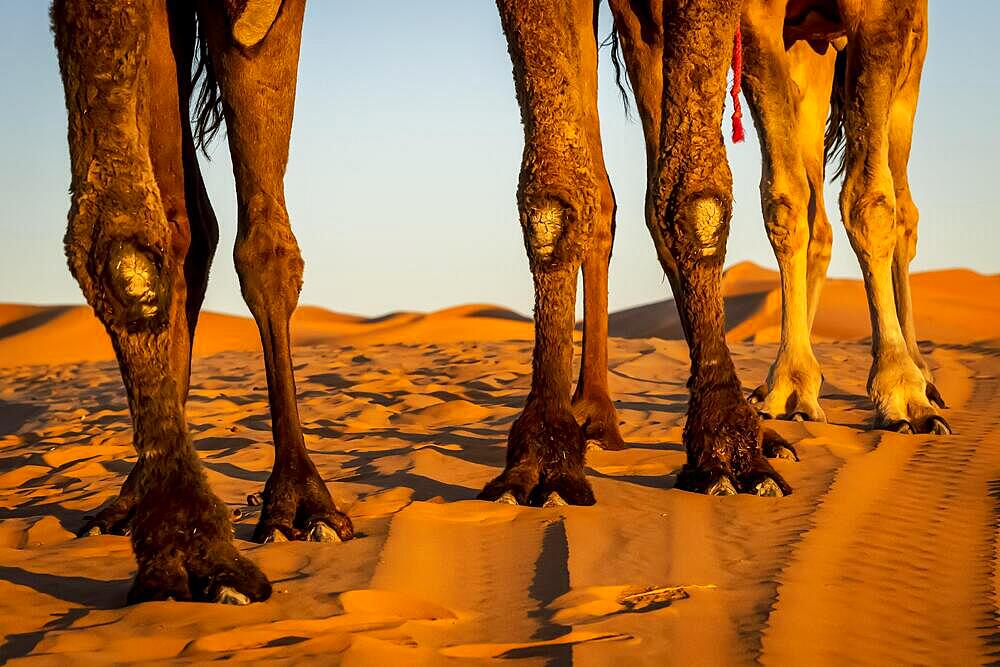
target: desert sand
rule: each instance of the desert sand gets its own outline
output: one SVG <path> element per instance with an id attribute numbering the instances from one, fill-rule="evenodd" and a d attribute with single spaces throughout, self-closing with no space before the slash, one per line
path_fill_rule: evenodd
<path id="1" fill-rule="evenodd" d="M 821 396 L 830 424 L 767 423 L 795 444 L 801 459 L 774 464 L 796 490 L 787 498 L 709 498 L 672 489 L 684 456 L 680 441 L 686 403 L 687 351 L 679 332 L 672 304 L 651 304 L 611 316 L 610 382 L 629 447 L 621 452 L 590 451 L 586 463 L 599 502 L 595 507 L 523 508 L 477 502 L 473 496 L 503 467 L 505 436 L 529 389 L 532 327 L 527 319 L 491 305 L 465 306 L 431 314 L 399 313 L 371 320 L 302 307 L 294 317 L 294 354 L 306 445 L 337 500 L 354 520 L 359 538 L 345 544 L 249 543 L 257 511 L 245 498 L 262 487 L 272 462 L 266 390 L 255 325 L 244 318 L 205 313 L 197 337 L 187 418 L 213 488 L 233 509 L 238 547 L 262 567 L 276 587 L 271 601 L 244 607 L 166 602 L 123 606 L 135 567 L 127 537 L 72 537 L 86 516 L 113 497 L 135 459 L 122 383 L 104 332 L 86 307 L 1 306 L 0 315 L 0 661 L 28 664 L 233 660 L 357 664 L 479 664 L 494 658 L 525 665 L 560 664 L 985 664 L 1000 657 L 1000 277 L 950 270 L 913 276 L 917 324 L 956 436 L 909 436 L 866 430 L 872 408 L 864 392 L 869 363 L 867 311 L 860 283 L 836 279 L 827 286 L 816 327 L 816 350 L 827 380 Z M 734 357 L 748 392 L 763 379 L 775 352 L 780 302 L 775 273 L 740 264 L 726 274 L 727 318 Z"/>

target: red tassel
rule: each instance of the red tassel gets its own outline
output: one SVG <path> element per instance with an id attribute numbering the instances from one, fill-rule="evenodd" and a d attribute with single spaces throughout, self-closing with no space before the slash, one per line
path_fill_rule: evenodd
<path id="1" fill-rule="evenodd" d="M 738 21 L 734 38 L 732 59 L 733 81 L 731 92 L 734 110 L 732 117 L 732 139 L 734 143 L 744 142 L 745 136 L 742 120 L 742 111 L 740 99 L 742 68 L 742 41 L 741 28 Z"/>

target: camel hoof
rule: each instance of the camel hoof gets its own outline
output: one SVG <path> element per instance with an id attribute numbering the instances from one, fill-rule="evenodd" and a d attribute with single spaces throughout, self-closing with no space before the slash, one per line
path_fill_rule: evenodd
<path id="1" fill-rule="evenodd" d="M 756 485 L 754 491 L 756 495 L 762 497 L 782 497 L 785 495 L 777 482 L 769 477 L 767 477 Z"/>
<path id="2" fill-rule="evenodd" d="M 324 543 L 341 543 L 341 539 L 334 529 L 322 521 L 316 521 L 312 527 L 308 534 L 308 541 Z"/>
<path id="3" fill-rule="evenodd" d="M 558 493 L 553 491 L 548 496 L 542 505 L 543 508 L 561 507 L 568 506 L 568 504 Z"/>
<path id="4" fill-rule="evenodd" d="M 498 504 L 513 505 L 517 505 L 519 504 L 517 500 L 513 494 L 509 491 L 505 491 L 495 502 Z"/>
<path id="5" fill-rule="evenodd" d="M 721 476 L 718 480 L 707 489 L 705 493 L 710 496 L 733 496 L 737 495 L 737 491 L 731 480 L 726 476 Z"/>
<path id="6" fill-rule="evenodd" d="M 250 604 L 250 598 L 239 591 L 227 586 L 222 586 L 215 599 L 215 603 L 241 606 Z"/>
<path id="7" fill-rule="evenodd" d="M 769 390 L 766 384 L 762 384 L 755 389 L 747 398 L 748 402 L 753 405 L 760 403 L 766 398 Z"/>
<path id="8" fill-rule="evenodd" d="M 937 435 L 951 435 L 952 431 L 949 424 L 941 416 L 933 416 L 927 420 L 928 431 L 926 432 Z"/>
<path id="9" fill-rule="evenodd" d="M 889 429 L 898 433 L 910 435 L 914 434 L 914 430 L 912 424 L 907 420 L 901 420 L 894 425 Z"/>
<path id="10" fill-rule="evenodd" d="M 801 412 L 796 412 L 791 415 L 791 421 L 800 422 L 810 421 L 808 417 L 805 413 Z"/>
<path id="11" fill-rule="evenodd" d="M 771 453 L 770 458 L 782 459 L 784 460 L 797 461 L 799 460 L 795 452 L 788 447 L 784 446 L 777 446 Z"/>
<path id="12" fill-rule="evenodd" d="M 941 409 L 946 409 L 947 407 L 939 391 L 933 383 L 927 383 L 926 388 L 926 396 L 929 401 Z"/>
<path id="13" fill-rule="evenodd" d="M 289 542 L 289 539 L 285 536 L 283 532 L 277 529 L 272 529 L 271 533 L 263 540 L 263 543 L 280 543 Z"/>

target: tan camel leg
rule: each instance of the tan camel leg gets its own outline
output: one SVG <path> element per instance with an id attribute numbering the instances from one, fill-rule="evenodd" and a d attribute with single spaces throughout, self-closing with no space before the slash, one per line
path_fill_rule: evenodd
<path id="1" fill-rule="evenodd" d="M 847 138 L 847 170 L 840 201 L 842 215 L 853 247 L 859 259 L 868 296 L 872 323 L 873 363 L 868 382 L 869 394 L 875 406 L 875 427 L 908 432 L 945 434 L 951 432 L 927 397 L 927 382 L 909 352 L 897 315 L 892 274 L 893 257 L 898 246 L 895 186 L 889 163 L 890 144 L 889 117 L 899 84 L 898 73 L 906 71 L 906 60 L 913 51 L 912 41 L 925 26 L 912 19 L 921 3 L 917 1 L 868 7 L 862 17 L 845 17 L 845 23 L 855 27 L 848 41 L 846 134 Z"/>
<path id="2" fill-rule="evenodd" d="M 296 306 L 302 278 L 303 263 L 286 211 L 283 185 L 292 120 L 304 0 L 286 0 L 267 37 L 249 54 L 232 44 L 227 33 L 227 20 L 217 3 L 206 0 L 199 5 L 199 14 L 208 36 L 211 55 L 225 102 L 225 117 L 236 182 L 239 217 L 234 257 L 244 298 L 259 327 L 262 342 L 275 448 L 275 464 L 264 489 L 262 514 L 254 535 L 256 541 L 303 539 L 318 541 L 340 541 L 353 537 L 353 527 L 348 517 L 338 510 L 306 450 L 298 412 L 290 348 L 289 319 Z"/>
<path id="3" fill-rule="evenodd" d="M 652 7 L 621 0 L 611 3 L 646 135 L 650 177 L 647 193 L 648 224 L 664 269 L 675 274 L 672 283 L 691 353 L 690 401 L 683 439 L 689 457 L 677 480 L 678 488 L 717 495 L 741 492 L 779 496 L 791 489 L 764 458 L 759 418 L 744 398 L 725 340 L 721 287 L 721 276 L 731 209 L 731 177 L 720 130 L 728 70 L 740 3 L 665 1 L 662 16 Z M 656 113 L 658 86 L 661 115 Z M 659 68 L 661 76 L 650 75 Z"/>
<path id="4" fill-rule="evenodd" d="M 138 499 L 132 524 L 132 543 L 139 569 L 127 599 L 131 602 L 162 599 L 246 602 L 268 598 L 271 588 L 263 574 L 233 548 L 228 510 L 210 490 L 187 431 L 178 373 L 186 372 L 190 341 L 186 312 L 187 290 L 183 267 L 191 241 L 183 194 L 181 149 L 182 135 L 178 87 L 165 3 L 146 0 L 105 5 L 78 0 L 60 0 L 53 6 L 53 22 L 67 102 L 73 197 L 66 240 L 70 268 L 113 341 L 128 396 L 138 460 L 134 486 Z"/>
<path id="5" fill-rule="evenodd" d="M 597 47 L 594 31 L 594 0 L 498 0 L 498 7 L 514 67 L 514 79 L 526 134 L 518 191 L 518 206 L 535 287 L 535 340 L 531 389 L 524 410 L 513 425 L 509 436 L 505 471 L 485 486 L 480 499 L 538 505 L 548 503 L 592 504 L 596 501 L 583 469 L 585 441 L 570 406 L 575 293 L 578 271 L 592 241 L 593 229 L 601 208 L 602 172 L 595 162 L 587 126 L 590 113 L 596 114 Z"/>
<path id="6" fill-rule="evenodd" d="M 909 265 L 916 253 L 917 231 L 919 212 L 913 200 L 908 180 L 907 168 L 911 146 L 913 125 L 919 94 L 919 87 L 927 40 L 926 31 L 921 31 L 913 54 L 906 82 L 894 101 L 890 112 L 889 129 L 889 166 L 893 177 L 896 199 L 897 243 L 893 258 L 893 280 L 897 313 L 908 351 L 927 382 L 927 391 L 929 399 L 940 407 L 945 407 L 944 402 L 934 384 L 931 369 L 918 348 L 909 279 Z"/>
<path id="7" fill-rule="evenodd" d="M 757 128 L 762 150 L 761 203 L 768 235 L 780 268 L 782 296 L 781 340 L 775 362 L 771 366 L 766 383 L 750 396 L 764 418 L 827 420 L 818 400 L 823 377 L 810 343 L 810 267 L 815 290 L 821 288 L 821 263 L 830 256 L 822 253 L 825 216 L 820 218 L 815 205 L 816 183 L 810 183 L 806 153 L 815 161 L 817 145 L 821 169 L 823 129 L 832 79 L 833 52 L 825 60 L 815 54 L 807 44 L 799 42 L 786 54 L 782 33 L 785 3 L 760 3 L 749 5 L 744 13 L 744 88 Z M 818 238 L 813 241 L 811 230 L 815 228 Z"/>

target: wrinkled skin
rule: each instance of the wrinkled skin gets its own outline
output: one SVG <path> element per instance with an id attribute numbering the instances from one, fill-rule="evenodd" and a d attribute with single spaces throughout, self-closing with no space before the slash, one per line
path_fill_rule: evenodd
<path id="1" fill-rule="evenodd" d="M 84 0 L 55 0 L 51 13 L 68 111 L 72 201 L 65 243 L 70 269 L 112 339 L 129 401 L 138 461 L 118 497 L 80 530 L 82 535 L 106 532 L 130 535 L 139 569 L 128 602 L 167 599 L 244 603 L 266 599 L 272 590 L 265 576 L 233 547 L 229 512 L 209 488 L 188 431 L 184 411 L 189 382 L 191 344 L 219 231 L 199 170 L 190 114 L 192 60 L 199 47 L 212 64 L 208 84 L 223 100 L 240 210 L 235 257 L 245 298 L 259 325 L 264 351 L 276 455 L 274 469 L 267 485 L 258 539 L 349 539 L 354 533 L 349 519 L 338 511 L 305 448 L 298 417 L 288 340 L 288 318 L 296 305 L 303 266 L 285 211 L 282 180 L 287 159 L 304 0 L 243 1 L 186 3 L 149 0 L 95 3 Z M 201 44 L 195 38 L 196 16 L 201 25 Z M 240 40 L 253 43 L 253 52 L 241 49 Z"/>
<path id="2" fill-rule="evenodd" d="M 721 275 L 731 209 L 731 180 L 719 126 L 740 3 L 699 0 L 669 0 L 665 2 L 611 1 L 614 20 L 646 138 L 648 177 L 646 218 L 656 249 L 674 292 L 692 357 L 691 399 L 683 438 L 689 460 L 677 478 L 679 488 L 714 494 L 743 492 L 777 496 L 791 489 L 773 469 L 764 454 L 790 450 L 763 437 L 758 416 L 745 399 L 724 339 Z M 519 212 L 535 286 L 535 341 L 532 384 L 524 411 L 510 430 L 505 471 L 485 487 L 480 498 L 522 504 L 589 504 L 595 501 L 583 471 L 585 435 L 574 425 L 569 397 L 576 276 L 582 265 L 587 286 L 589 257 L 607 241 L 605 217 L 609 190 L 600 142 L 596 104 L 597 70 L 596 3 L 592 0 L 550 1 L 497 0 L 509 48 L 525 137 L 518 191 Z M 606 320 L 606 278 L 602 313 Z"/>

